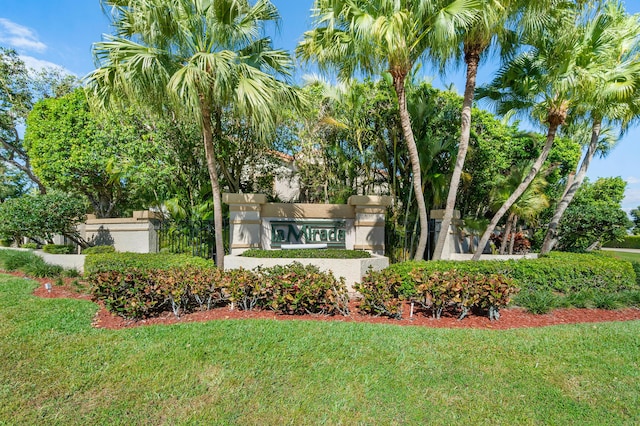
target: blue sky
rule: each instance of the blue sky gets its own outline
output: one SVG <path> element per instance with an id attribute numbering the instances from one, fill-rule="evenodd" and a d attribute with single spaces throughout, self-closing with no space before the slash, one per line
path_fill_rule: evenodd
<path id="1" fill-rule="evenodd" d="M 81 77 L 93 70 L 94 65 L 91 49 L 93 43 L 101 40 L 103 34 L 110 33 L 109 21 L 102 12 L 99 0 L 58 0 L 54 1 L 32 0 L 2 0 L 0 11 L 0 46 L 15 48 L 28 65 L 35 68 L 55 65 Z M 588 175 L 593 181 L 599 177 L 620 176 L 628 182 L 626 196 L 623 206 L 627 210 L 640 206 L 640 129 L 636 127 L 629 131 L 610 155 L 604 159 L 595 159 L 591 165 Z M 274 36 L 274 46 L 292 50 L 311 22 L 308 14 L 314 0 L 272 0 L 279 10 L 283 18 L 279 30 Z M 453 83 L 460 93 L 464 83 L 462 69 L 449 73 L 445 76 L 434 76 L 433 85 L 443 88 Z M 631 13 L 640 13 L 640 0 L 626 0 L 627 10 Z M 480 71 L 479 85 L 491 79 L 491 73 Z M 298 70 L 297 77 L 302 76 L 306 71 Z M 485 68 L 492 68 L 490 63 Z"/>

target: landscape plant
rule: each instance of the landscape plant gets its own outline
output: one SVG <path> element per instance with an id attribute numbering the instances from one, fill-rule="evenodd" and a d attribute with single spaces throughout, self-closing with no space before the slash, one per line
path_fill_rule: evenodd
<path id="1" fill-rule="evenodd" d="M 377 75 L 388 72 L 392 78 L 394 91 L 397 97 L 402 134 L 409 154 L 415 198 L 418 208 L 420 227 L 420 235 L 414 258 L 422 260 L 426 248 L 428 233 L 427 209 L 424 197 L 420 159 L 407 106 L 406 83 L 418 61 L 440 43 L 444 43 L 449 38 L 453 38 L 460 28 L 469 26 L 473 21 L 480 6 L 480 2 L 469 0 L 422 2 L 378 0 L 368 1 L 316 0 L 313 7 L 314 29 L 305 33 L 304 38 L 296 49 L 298 56 L 309 62 L 317 62 L 323 71 L 337 70 L 339 78 L 346 81 L 361 72 Z"/>
<path id="2" fill-rule="evenodd" d="M 602 140 L 603 130 L 609 127 L 625 132 L 631 124 L 636 121 L 640 112 L 637 101 L 640 96 L 640 67 L 637 60 L 637 56 L 640 49 L 640 15 L 629 15 L 620 1 L 608 1 L 584 28 L 590 49 L 598 53 L 596 62 L 588 50 L 583 66 L 592 77 L 584 90 L 585 100 L 577 109 L 587 116 L 586 122 L 591 124 L 591 137 L 577 173 L 567 180 L 566 188 L 556 207 L 548 226 L 541 250 L 542 255 L 547 253 L 555 247 L 560 237 L 559 230 L 564 215 L 583 182 L 594 155 L 599 151 L 603 156 L 610 151 L 611 143 Z M 597 72 L 591 72 L 595 67 Z"/>
<path id="3" fill-rule="evenodd" d="M 577 192 L 573 200 L 564 213 L 566 220 L 561 223 L 555 238 L 558 250 L 580 252 L 589 251 L 599 247 L 606 241 L 622 240 L 627 234 L 627 230 L 631 225 L 626 213 L 622 208 L 622 202 L 625 193 L 626 183 L 622 178 L 600 178 L 592 184 L 586 179 Z"/>
<path id="4" fill-rule="evenodd" d="M 230 112 L 255 128 L 257 136 L 266 137 L 275 129 L 275 105 L 295 105 L 299 103 L 298 92 L 276 76 L 289 77 L 293 64 L 286 51 L 273 49 L 269 38 L 263 36 L 265 27 L 279 20 L 278 10 L 267 0 L 251 4 L 246 0 L 178 2 L 167 5 L 163 0 L 102 0 L 105 9 L 110 11 L 116 34 L 94 45 L 94 52 L 100 67 L 88 76 L 88 85 L 95 99 L 104 106 L 111 100 L 126 98 L 162 110 L 169 105 L 181 116 L 189 117 L 199 123 L 211 185 L 215 227 L 216 263 L 220 269 L 224 267 L 223 221 L 220 183 L 218 173 L 218 157 L 216 149 L 224 135 L 221 121 L 223 111 Z"/>
<path id="5" fill-rule="evenodd" d="M 177 317 L 186 312 L 212 309 L 219 306 L 229 306 L 234 309 L 249 310 L 270 310 L 287 314 L 301 314 L 348 315 L 348 295 L 344 279 L 338 280 L 329 272 L 321 272 L 314 266 L 304 266 L 298 263 L 286 266 L 279 266 L 248 271 L 243 269 L 223 271 L 210 264 L 206 266 L 190 261 L 188 256 L 170 256 L 162 266 L 157 265 L 161 257 L 142 256 L 137 259 L 124 259 L 121 254 L 96 254 L 88 257 L 92 264 L 85 266 L 93 297 L 102 302 L 109 311 L 128 319 L 139 319 L 157 316 L 166 311 L 172 312 Z"/>
<path id="6" fill-rule="evenodd" d="M 77 251 L 76 247 L 72 245 L 58 244 L 46 244 L 42 246 L 43 252 L 53 254 L 75 254 Z"/>
<path id="7" fill-rule="evenodd" d="M 616 248 L 640 249 L 640 235 L 635 235 L 631 236 L 627 235 L 620 240 L 615 240 L 609 241 L 603 244 L 603 247 Z"/>
<path id="8" fill-rule="evenodd" d="M 242 257 L 267 258 L 314 258 L 337 259 L 353 259 L 372 258 L 371 254 L 367 251 L 361 250 L 333 249 L 298 249 L 276 250 L 250 249 L 242 253 Z"/>
<path id="9" fill-rule="evenodd" d="M 0 270 L 12 272 L 15 271 L 20 271 L 30 276 L 41 278 L 58 278 L 66 271 L 60 266 L 46 263 L 42 258 L 31 251 L 23 251 L 6 249 L 0 250 Z"/>
<path id="10" fill-rule="evenodd" d="M 471 424 L 495 423 L 504 424 L 602 424 L 636 424 L 640 419 L 636 402 L 640 387 L 637 377 L 639 321 L 581 324 L 508 330 L 446 329 L 336 321 L 229 320 L 134 327 L 118 330 L 93 327 L 97 306 L 86 300 L 36 298 L 31 294 L 38 284 L 22 278 L 2 276 L 0 280 L 0 352 L 2 359 L 0 383 L 14 392 L 0 392 L 0 423 L 18 424 L 61 423 L 68 425 L 105 424 L 161 424 L 169 419 L 175 424 L 305 424 L 311 419 L 325 419 L 328 424 L 457 424 L 462 419 Z"/>
<path id="11" fill-rule="evenodd" d="M 479 242 L 480 249 L 473 255 L 473 260 L 478 260 L 500 220 L 524 192 L 539 173 L 550 152 L 558 132 L 568 119 L 578 117 L 578 109 L 591 94 L 591 82 L 602 73 L 610 69 L 611 65 L 607 58 L 592 54 L 599 49 L 609 49 L 608 38 L 595 38 L 604 45 L 594 46 L 591 34 L 585 29 L 590 21 L 593 10 L 589 3 L 565 9 L 556 8 L 554 19 L 537 32 L 528 35 L 525 40 L 528 47 L 504 64 L 492 82 L 479 90 L 479 98 L 491 100 L 494 104 L 498 113 L 510 117 L 516 114 L 528 113 L 535 122 L 543 123 L 547 130 L 547 137 L 539 156 L 534 162 L 518 187 L 495 213 Z"/>
<path id="12" fill-rule="evenodd" d="M 444 271 L 427 272 L 419 270 L 412 271 L 410 275 L 416 286 L 417 297 L 412 298 L 425 308 L 431 310 L 434 319 L 440 319 L 446 308 L 458 315 L 461 321 L 473 308 L 487 311 L 490 320 L 498 320 L 500 316 L 499 309 L 508 305 L 512 295 L 518 293 L 518 288 L 514 286 L 514 281 L 500 274 L 472 274 L 460 273 L 455 269 Z"/>
<path id="13" fill-rule="evenodd" d="M 402 304 L 406 297 L 403 290 L 404 282 L 401 275 L 387 268 L 381 271 L 376 271 L 370 270 L 360 283 L 355 284 L 354 288 L 362 297 L 359 309 L 363 312 L 377 316 L 381 315 L 399 319 L 402 317 Z"/>
<path id="14" fill-rule="evenodd" d="M 86 247 L 88 243 L 81 237 L 76 225 L 85 221 L 87 206 L 85 200 L 80 197 L 58 192 L 52 192 L 47 194 L 33 194 L 7 200 L 0 204 L 0 235 L 17 240 L 21 237 L 26 237 L 36 241 L 52 242 L 55 234 L 63 235 L 82 247 Z"/>

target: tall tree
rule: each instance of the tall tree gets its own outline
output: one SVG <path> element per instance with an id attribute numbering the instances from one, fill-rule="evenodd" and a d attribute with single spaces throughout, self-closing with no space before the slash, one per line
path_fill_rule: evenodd
<path id="1" fill-rule="evenodd" d="M 415 259 L 422 259 L 426 248 L 428 233 L 428 216 L 423 190 L 419 156 L 407 107 L 405 84 L 417 61 L 433 47 L 454 37 L 458 28 L 470 25 L 475 18 L 480 2 L 476 0 L 432 1 L 392 0 L 359 1 L 347 0 L 315 0 L 314 5 L 314 29 L 305 33 L 304 38 L 296 50 L 299 56 L 308 61 L 315 60 L 324 71 L 336 66 L 340 78 L 347 79 L 359 73 L 376 74 L 386 71 L 391 75 L 395 92 L 398 100 L 400 121 L 411 162 L 413 183 L 419 214 L 421 229 L 420 238 L 415 254 Z"/>
<path id="2" fill-rule="evenodd" d="M 23 61 L 18 56 L 16 51 L 0 48 L 0 160 L 23 172 L 38 188 L 40 193 L 46 193 L 45 187 L 31 169 L 30 160 L 23 146 L 23 142 L 18 129 L 23 123 L 32 106 L 33 99 L 28 72 Z"/>
<path id="3" fill-rule="evenodd" d="M 615 126 L 624 129 L 640 115 L 640 63 L 638 59 L 640 52 L 640 15 L 629 16 L 620 2 L 610 1 L 584 28 L 586 42 L 589 49 L 585 49 L 581 66 L 593 77 L 582 94 L 585 98 L 583 104 L 578 109 L 583 109 L 587 120 L 591 122 L 591 137 L 578 171 L 574 178 L 570 180 L 549 224 L 541 250 L 541 254 L 545 254 L 552 250 L 558 241 L 558 230 L 561 219 L 583 182 L 592 159 L 595 154 L 600 148 L 603 125 Z M 597 61 L 589 60 L 593 55 L 597 55 Z"/>
<path id="4" fill-rule="evenodd" d="M 492 45 L 496 45 L 504 56 L 509 55 L 518 45 L 518 40 L 522 33 L 526 33 L 549 22 L 548 10 L 557 6 L 565 0 L 545 0 L 533 2 L 518 0 L 483 0 L 478 18 L 467 28 L 463 28 L 457 33 L 458 37 L 436 49 L 442 51 L 439 56 L 446 61 L 451 54 L 446 49 L 453 49 L 455 58 L 462 56 L 466 67 L 466 79 L 461 118 L 461 128 L 455 165 L 452 174 L 441 229 L 434 249 L 433 260 L 441 259 L 446 237 L 452 220 L 461 178 L 468 149 L 471 131 L 471 116 L 478 69 L 481 60 Z"/>
<path id="5" fill-rule="evenodd" d="M 220 268 L 224 268 L 224 250 L 221 196 L 216 145 L 223 137 L 222 117 L 224 111 L 232 111 L 239 116 L 247 118 L 248 124 L 255 126 L 258 136 L 265 137 L 274 130 L 276 104 L 299 102 L 297 91 L 276 77 L 289 75 L 293 64 L 286 51 L 273 49 L 269 38 L 263 36 L 265 24 L 279 21 L 278 11 L 269 0 L 258 0 L 253 6 L 246 0 L 181 0 L 168 3 L 164 0 L 103 0 L 103 4 L 111 10 L 116 34 L 94 45 L 94 51 L 100 67 L 88 77 L 89 84 L 97 98 L 105 102 L 112 97 L 124 96 L 135 101 L 163 108 L 169 100 L 179 113 L 195 117 L 200 124 L 213 197 L 216 250 L 216 263 Z"/>
<path id="6" fill-rule="evenodd" d="M 619 177 L 613 178 L 600 178 L 592 184 L 587 179 L 579 189 L 573 202 L 566 211 L 567 220 L 561 223 L 558 238 L 558 249 L 565 251 L 590 251 L 608 241 L 621 240 L 627 235 L 627 230 L 631 225 L 628 216 L 621 208 L 621 203 L 624 197 L 626 182 Z"/>
<path id="7" fill-rule="evenodd" d="M 630 214 L 632 219 L 633 225 L 632 233 L 633 231 L 634 235 L 640 235 L 640 205 L 636 208 L 631 210 Z"/>
<path id="8" fill-rule="evenodd" d="M 527 189 L 517 201 L 511 206 L 505 228 L 502 237 L 501 246 L 499 250 L 499 254 L 506 254 L 507 242 L 509 240 L 509 254 L 512 254 L 517 225 L 520 219 L 530 223 L 545 209 L 549 206 L 549 200 L 543 189 L 548 185 L 543 175 L 538 175 Z M 494 184 L 494 189 L 492 192 L 494 206 L 498 208 L 503 204 L 504 200 L 508 198 L 516 187 L 519 185 L 529 168 L 528 162 L 524 162 L 512 167 L 510 173 L 506 176 L 501 176 Z"/>
<path id="9" fill-rule="evenodd" d="M 560 10 L 554 24 L 528 36 L 527 41 L 531 47 L 514 58 L 503 66 L 491 84 L 479 90 L 480 97 L 488 98 L 495 102 L 498 113 L 505 115 L 530 112 L 534 121 L 545 123 L 547 127 L 546 140 L 540 154 L 519 186 L 496 212 L 479 242 L 480 249 L 473 255 L 473 260 L 478 260 L 500 220 L 524 192 L 536 176 L 549 155 L 558 131 L 565 122 L 570 111 L 580 102 L 579 94 L 584 88 L 585 82 L 592 77 L 582 68 L 579 58 L 581 50 L 585 47 L 582 28 L 585 24 L 585 11 L 581 8 Z M 594 62 L 597 57 L 590 57 Z"/>

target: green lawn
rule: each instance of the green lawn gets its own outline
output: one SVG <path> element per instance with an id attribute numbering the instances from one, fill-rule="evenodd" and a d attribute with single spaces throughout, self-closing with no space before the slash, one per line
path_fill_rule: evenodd
<path id="1" fill-rule="evenodd" d="M 505 424 L 640 424 L 640 321 L 504 331 L 431 329 L 332 322 L 241 320 L 167 326 L 140 327 L 121 331 L 97 330 L 90 325 L 96 306 L 87 301 L 38 299 L 30 295 L 34 282 L 0 275 L 0 424 L 151 424 L 384 424 Z"/>
<path id="2" fill-rule="evenodd" d="M 605 252 L 612 255 L 617 258 L 631 262 L 635 261 L 636 262 L 640 262 L 640 253 L 612 251 L 607 250 Z"/>

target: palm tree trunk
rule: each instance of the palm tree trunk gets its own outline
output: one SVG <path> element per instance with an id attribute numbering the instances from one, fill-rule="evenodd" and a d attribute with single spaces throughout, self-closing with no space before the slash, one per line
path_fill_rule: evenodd
<path id="1" fill-rule="evenodd" d="M 508 238 L 511 232 L 511 228 L 514 215 L 514 213 L 510 213 L 509 217 L 508 217 L 507 221 L 502 237 L 501 245 L 499 250 L 499 254 L 502 255 L 506 254 L 507 245 L 508 241 Z"/>
<path id="2" fill-rule="evenodd" d="M 398 98 L 400 119 L 403 132 L 407 145 L 412 168 L 413 183 L 418 209 L 420 224 L 420 236 L 414 257 L 415 260 L 422 260 L 426 249 L 428 234 L 428 222 L 427 211 L 422 187 L 421 172 L 419 156 L 412 129 L 406 100 L 405 83 L 406 74 L 396 72 L 392 72 L 394 87 Z"/>
<path id="3" fill-rule="evenodd" d="M 433 260 L 441 260 L 445 241 L 448 234 L 454 212 L 457 194 L 464 164 L 469 144 L 471 124 L 471 116 L 478 66 L 480 55 L 479 51 L 473 49 L 465 54 L 465 60 L 467 67 L 466 83 L 461 116 L 461 132 L 455 166 L 452 175 L 444 215 L 435 247 L 433 255 Z"/>
<path id="4" fill-rule="evenodd" d="M 216 266 L 221 269 L 224 269 L 224 253 L 223 228 L 222 207 L 216 160 L 215 155 L 213 141 L 212 116 L 212 112 L 210 107 L 205 100 L 201 98 L 202 123 L 203 139 L 208 170 L 210 177 L 212 190 L 214 213 L 214 225 L 216 256 Z"/>
<path id="5" fill-rule="evenodd" d="M 513 255 L 513 251 L 515 243 L 515 240 L 517 232 L 517 227 L 518 217 L 519 216 L 515 215 L 512 219 L 511 229 L 512 231 L 510 238 L 509 245 L 509 249 L 508 253 L 509 255 Z"/>
<path id="6" fill-rule="evenodd" d="M 594 119 L 592 127 L 592 134 L 589 146 L 582 161 L 580 168 L 574 179 L 568 182 L 567 188 L 549 224 L 547 232 L 541 248 L 540 254 L 545 254 L 550 252 L 556 246 L 558 239 L 558 230 L 559 224 L 565 212 L 583 181 L 591 161 L 596 151 L 601 130 L 601 119 Z"/>
<path id="7" fill-rule="evenodd" d="M 504 215 L 525 191 L 536 176 L 541 167 L 546 160 L 552 147 L 558 127 L 563 120 L 559 121 L 555 120 L 550 122 L 546 142 L 539 156 L 535 161 L 531 169 L 525 178 L 512 194 L 494 215 L 490 223 L 484 233 L 479 243 L 478 249 L 471 260 L 479 260 L 483 251 L 498 223 Z"/>

